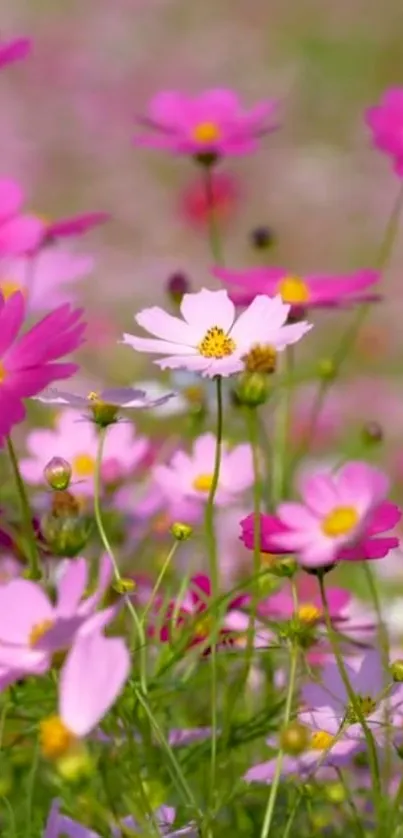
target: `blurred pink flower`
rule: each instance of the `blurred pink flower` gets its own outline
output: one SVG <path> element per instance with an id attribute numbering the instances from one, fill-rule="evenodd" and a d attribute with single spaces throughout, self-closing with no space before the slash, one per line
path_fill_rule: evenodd
<path id="1" fill-rule="evenodd" d="M 92 212 L 94 213 L 81 214 L 74 216 L 63 218 L 57 221 L 46 224 L 44 234 L 44 244 L 60 239 L 69 238 L 83 235 L 98 226 L 105 223 L 110 219 L 110 214 L 103 212 Z"/>
<path id="2" fill-rule="evenodd" d="M 22 189 L 16 181 L 9 179 L 0 179 L 0 258 L 23 255 L 33 251 L 41 241 L 44 229 L 44 222 L 32 214 L 22 214 L 23 195 Z"/>
<path id="3" fill-rule="evenodd" d="M 155 337 L 150 339 L 125 333 L 122 341 L 137 351 L 168 356 L 155 362 L 162 368 L 185 369 L 200 373 L 204 376 L 231 375 L 244 369 L 244 357 L 250 350 L 258 345 L 282 352 L 287 346 L 297 342 L 313 327 L 305 320 L 291 325 L 285 325 L 291 307 L 284 304 L 280 297 L 257 296 L 249 307 L 236 319 L 235 307 L 226 291 L 210 291 L 204 288 L 198 293 L 184 295 L 180 308 L 183 320 L 173 316 L 156 306 L 142 311 L 135 318 L 136 322 Z"/>
<path id="4" fill-rule="evenodd" d="M 21 472 L 26 482 L 44 486 L 44 477 L 43 472 L 46 465 L 53 456 L 63 457 L 72 466 L 72 482 L 76 484 L 77 492 L 83 495 L 92 495 L 94 491 L 94 478 L 96 458 L 99 446 L 99 435 L 96 427 L 92 422 L 84 420 L 76 410 L 67 409 L 59 414 L 55 430 L 44 429 L 34 430 L 28 434 L 26 444 L 30 457 L 20 461 Z M 135 429 L 132 423 L 118 422 L 109 427 L 105 442 L 102 470 L 102 479 L 105 484 L 114 483 L 134 472 L 146 455 L 149 444 L 145 437 L 135 435 Z"/>
<path id="5" fill-rule="evenodd" d="M 399 509 L 386 499 L 389 489 L 389 480 L 383 472 L 363 462 L 351 461 L 337 470 L 308 474 L 301 481 L 300 490 L 304 503 L 284 502 L 279 505 L 275 516 L 261 515 L 261 547 L 264 552 L 296 553 L 299 565 L 312 568 L 324 567 L 340 560 L 356 561 L 382 558 L 399 543 L 399 538 L 381 535 L 396 525 L 401 516 Z M 253 515 L 241 522 L 242 533 L 241 537 L 247 547 L 253 550 Z"/>
<path id="6" fill-rule="evenodd" d="M 42 250 L 34 256 L 18 257 L 0 260 L 0 292 L 6 300 L 17 291 L 21 291 L 26 297 L 27 310 L 31 312 L 46 311 L 66 302 L 72 302 L 75 296 L 75 292 L 70 290 L 70 284 L 75 282 L 89 275 L 94 267 L 94 261 L 92 257 L 84 255 L 77 255 L 57 248 Z"/>
<path id="7" fill-rule="evenodd" d="M 290 584 L 286 583 L 282 589 L 259 601 L 258 612 L 259 616 L 275 620 L 290 620 L 294 614 L 305 624 L 314 625 L 324 621 L 323 608 L 318 586 L 316 584 L 316 591 L 307 595 L 298 594 L 298 606 L 295 613 L 294 599 Z M 344 589 L 327 587 L 327 599 L 332 620 L 344 620 L 343 613 L 351 598 L 351 594 Z"/>
<path id="8" fill-rule="evenodd" d="M 53 381 L 71 377 L 77 370 L 77 365 L 70 363 L 56 363 L 57 359 L 74 350 L 82 343 L 85 324 L 80 320 L 82 312 L 67 305 L 61 306 L 41 320 L 21 337 L 16 338 L 26 316 L 26 304 L 22 293 L 14 293 L 6 302 L 0 294 L 0 437 L 9 433 L 14 424 L 22 421 L 25 416 L 22 400 L 37 394 Z"/>
<path id="9" fill-rule="evenodd" d="M 381 151 L 390 156 L 393 160 L 395 172 L 399 177 L 403 177 L 403 87 L 389 88 L 381 98 L 380 103 L 367 109 L 365 116 L 365 120 L 371 131 L 374 145 Z"/>
<path id="10" fill-rule="evenodd" d="M 364 269 L 343 275 L 322 274 L 301 276 L 295 275 L 283 268 L 271 267 L 256 267 L 246 270 L 234 270 L 218 267 L 213 268 L 213 274 L 225 283 L 236 290 L 231 290 L 231 299 L 238 305 L 249 305 L 258 294 L 266 294 L 270 296 L 280 294 L 284 302 L 289 304 L 297 310 L 315 307 L 335 307 L 374 298 L 363 293 L 378 281 L 379 275 L 378 271 Z"/>
<path id="11" fill-rule="evenodd" d="M 231 219 L 239 206 L 240 198 L 239 184 L 234 175 L 221 172 L 213 172 L 211 178 L 211 196 L 207 196 L 204 178 L 197 177 L 183 189 L 179 199 L 179 211 L 184 220 L 198 228 L 207 227 L 212 211 L 221 224 Z"/>
<path id="12" fill-rule="evenodd" d="M 258 103 L 248 110 L 243 109 L 236 93 L 227 89 L 212 89 L 192 97 L 177 91 L 164 91 L 156 94 L 150 102 L 147 115 L 139 121 L 149 131 L 135 139 L 138 144 L 170 151 L 174 153 L 194 156 L 211 161 L 223 156 L 248 154 L 256 150 L 263 135 L 277 128 L 275 117 L 277 103 L 272 100 L 266 100 Z"/>
<path id="13" fill-rule="evenodd" d="M 28 38 L 20 38 L 9 41 L 0 42 L 0 69 L 10 64 L 25 58 L 31 50 L 31 40 Z"/>

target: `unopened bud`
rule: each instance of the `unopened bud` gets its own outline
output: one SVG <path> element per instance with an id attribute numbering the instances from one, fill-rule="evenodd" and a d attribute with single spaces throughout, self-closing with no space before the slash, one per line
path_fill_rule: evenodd
<path id="1" fill-rule="evenodd" d="M 342 803 L 346 798 L 346 791 L 342 783 L 333 782 L 335 783 L 325 783 L 323 787 L 326 798 L 332 803 L 335 804 Z"/>
<path id="2" fill-rule="evenodd" d="M 179 271 L 174 273 L 167 279 L 167 291 L 169 298 L 177 305 L 181 304 L 184 294 L 191 292 L 191 285 L 186 275 Z"/>
<path id="3" fill-rule="evenodd" d="M 88 542 L 92 525 L 90 520 L 81 514 L 78 502 L 69 492 L 55 492 L 52 498 L 54 502 L 51 510 L 43 515 L 41 521 L 41 532 L 48 548 L 54 556 L 73 558 L 79 554 Z"/>
<path id="4" fill-rule="evenodd" d="M 72 474 L 72 469 L 70 464 L 62 457 L 54 456 L 47 464 L 44 469 L 44 476 L 48 484 L 53 490 L 64 491 L 69 487 Z"/>
<path id="5" fill-rule="evenodd" d="M 124 595 L 132 592 L 136 589 L 136 584 L 134 580 L 129 578 L 122 578 L 118 580 L 113 584 L 113 590 L 119 594 Z"/>
<path id="6" fill-rule="evenodd" d="M 335 378 L 336 374 L 336 368 L 334 363 L 331 358 L 324 358 L 318 362 L 317 369 L 318 376 L 323 380 L 331 381 Z"/>
<path id="7" fill-rule="evenodd" d="M 101 400 L 97 393 L 90 393 L 88 397 L 90 409 L 92 414 L 93 420 L 95 424 L 102 428 L 106 428 L 111 425 L 116 423 L 118 419 L 119 406 L 107 403 Z"/>
<path id="8" fill-rule="evenodd" d="M 261 562 L 262 568 L 266 568 L 271 574 L 280 578 L 289 578 L 293 577 L 297 569 L 297 562 L 292 556 L 285 556 L 261 552 Z"/>
<path id="9" fill-rule="evenodd" d="M 382 427 L 378 422 L 374 421 L 370 421 L 365 424 L 362 430 L 362 436 L 364 444 L 373 446 L 379 444 L 383 441 L 383 431 Z"/>
<path id="10" fill-rule="evenodd" d="M 291 723 L 281 731 L 280 738 L 280 746 L 285 753 L 292 756 L 297 756 L 307 750 L 310 740 L 310 733 L 307 727 L 297 721 Z"/>
<path id="11" fill-rule="evenodd" d="M 266 373 L 258 372 L 245 372 L 240 375 L 236 384 L 234 393 L 238 405 L 250 407 L 258 407 L 266 402 L 270 391 L 270 386 L 268 377 Z"/>
<path id="12" fill-rule="evenodd" d="M 394 681 L 399 683 L 403 682 L 403 659 L 398 659 L 391 664 L 390 669 L 391 674 Z"/>
<path id="13" fill-rule="evenodd" d="M 177 541 L 183 541 L 188 540 L 192 536 L 193 530 L 191 526 L 185 523 L 178 522 L 174 522 L 171 527 L 171 532 L 174 537 Z"/>
<path id="14" fill-rule="evenodd" d="M 265 250 L 273 246 L 275 242 L 275 236 L 271 228 L 267 226 L 262 225 L 255 228 L 251 231 L 250 236 L 250 241 L 252 246 L 258 250 Z"/>

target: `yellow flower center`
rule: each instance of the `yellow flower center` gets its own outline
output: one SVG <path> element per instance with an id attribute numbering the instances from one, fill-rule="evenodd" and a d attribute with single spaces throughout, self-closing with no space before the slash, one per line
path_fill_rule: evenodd
<path id="1" fill-rule="evenodd" d="M 359 520 L 359 515 L 357 511 L 354 507 L 344 506 L 337 507 L 326 516 L 322 524 L 322 530 L 324 534 L 332 538 L 348 534 L 357 524 Z"/>
<path id="2" fill-rule="evenodd" d="M 85 453 L 76 455 L 73 459 L 73 470 L 76 476 L 80 478 L 86 478 L 90 477 L 94 474 L 95 466 L 95 461 L 93 457 Z"/>
<path id="3" fill-rule="evenodd" d="M 215 142 L 220 139 L 221 132 L 218 126 L 214 122 L 208 121 L 200 123 L 193 129 L 192 135 L 194 140 L 199 143 L 208 145 Z"/>
<path id="4" fill-rule="evenodd" d="M 320 609 L 313 604 L 309 603 L 303 603 L 298 609 L 297 615 L 302 622 L 308 624 L 315 623 L 321 617 L 321 613 Z"/>
<path id="5" fill-rule="evenodd" d="M 217 326 L 213 326 L 206 333 L 204 337 L 198 346 L 199 353 L 205 357 L 220 359 L 232 355 L 236 348 L 236 345 L 232 338 L 227 335 L 223 329 Z"/>
<path id="6" fill-rule="evenodd" d="M 50 619 L 46 619 L 34 625 L 31 630 L 28 641 L 31 648 L 34 648 L 37 644 L 47 633 L 53 626 L 54 622 Z"/>
<path id="7" fill-rule="evenodd" d="M 334 741 L 335 737 L 326 731 L 317 731 L 312 734 L 310 743 L 310 747 L 315 750 L 319 750 L 321 751 L 326 750 L 331 747 Z"/>
<path id="8" fill-rule="evenodd" d="M 242 359 L 245 365 L 246 372 L 255 372 L 270 373 L 274 372 L 276 366 L 277 352 L 275 348 L 269 345 L 259 345 L 259 344 L 251 348 L 251 350 Z"/>
<path id="9" fill-rule="evenodd" d="M 207 616 L 202 616 L 196 621 L 195 628 L 195 633 L 197 637 L 205 639 L 209 637 L 213 629 L 214 621 L 211 615 L 205 615 Z"/>
<path id="10" fill-rule="evenodd" d="M 24 293 L 25 291 L 17 281 L 10 279 L 5 279 L 0 282 L 0 291 L 4 299 L 4 300 L 8 300 L 14 293 L 20 292 Z"/>
<path id="11" fill-rule="evenodd" d="M 0 360 L 0 384 L 3 383 L 7 376 L 7 372 L 5 367 L 3 363 Z"/>
<path id="12" fill-rule="evenodd" d="M 208 493 L 211 489 L 213 478 L 213 474 L 209 473 L 205 473 L 197 476 L 194 480 L 192 485 L 195 490 L 204 493 Z"/>
<path id="13" fill-rule="evenodd" d="M 309 298 L 309 289 L 305 282 L 300 278 L 296 276 L 287 276 L 280 281 L 278 287 L 278 291 L 281 295 L 284 302 L 293 305 L 299 305 L 308 302 Z"/>
<path id="14" fill-rule="evenodd" d="M 193 385 L 183 389 L 183 394 L 187 400 L 191 405 L 200 405 L 203 401 L 204 394 L 202 389 L 204 388 Z"/>
<path id="15" fill-rule="evenodd" d="M 76 740 L 75 736 L 69 731 L 60 717 L 55 715 L 43 720 L 40 724 L 40 742 L 42 753 L 49 759 L 57 759 L 65 755 L 70 749 Z"/>

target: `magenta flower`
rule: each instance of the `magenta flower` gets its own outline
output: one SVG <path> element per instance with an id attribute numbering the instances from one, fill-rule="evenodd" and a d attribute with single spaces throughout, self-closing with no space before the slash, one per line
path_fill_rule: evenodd
<path id="1" fill-rule="evenodd" d="M 23 59 L 27 56 L 31 48 L 31 40 L 28 38 L 19 38 L 13 40 L 0 43 L 0 69 L 10 64 Z"/>
<path id="2" fill-rule="evenodd" d="M 280 267 L 256 267 L 246 270 L 231 270 L 215 266 L 212 273 L 231 288 L 231 299 L 238 305 L 249 305 L 258 294 L 266 294 L 270 296 L 280 294 L 283 301 L 298 310 L 315 307 L 335 307 L 350 303 L 367 301 L 375 298 L 364 293 L 379 280 L 379 272 L 372 270 L 360 270 L 349 274 L 341 275 L 324 274 L 301 276 L 295 275 Z"/>
<path id="3" fill-rule="evenodd" d="M 393 161 L 395 171 L 399 177 L 403 176 L 403 86 L 387 90 L 383 95 L 379 104 L 367 109 L 365 116 L 365 120 L 371 131 L 374 145 L 382 152 L 390 156 Z"/>
<path id="4" fill-rule="evenodd" d="M 60 219 L 59 220 L 45 225 L 44 236 L 44 244 L 60 239 L 69 238 L 84 235 L 96 227 L 110 220 L 110 214 L 105 212 L 91 212 L 93 213 L 81 214 Z"/>
<path id="5" fill-rule="evenodd" d="M 123 638 L 105 638 L 98 629 L 83 633 L 78 636 L 68 655 L 60 675 L 59 690 L 58 715 L 44 719 L 41 724 L 41 744 L 44 755 L 50 759 L 61 759 L 77 746 L 78 741 L 90 734 L 110 709 L 121 692 L 130 672 L 130 655 Z"/>
<path id="6" fill-rule="evenodd" d="M 68 378 L 76 372 L 77 365 L 70 363 L 57 363 L 58 359 L 77 348 L 83 341 L 84 324 L 80 319 L 82 311 L 65 305 L 58 308 L 35 325 L 18 339 L 18 333 L 24 321 L 26 308 L 24 297 L 21 293 L 15 293 L 6 301 L 0 296 L 0 437 L 8 434 L 13 426 L 24 419 L 25 415 L 22 399 L 34 396 L 55 380 Z"/>
<path id="7" fill-rule="evenodd" d="M 290 620 L 295 612 L 293 597 L 290 585 L 287 583 L 281 590 L 258 602 L 258 613 L 261 617 L 272 620 Z M 310 596 L 298 596 L 298 606 L 296 615 L 304 624 L 313 625 L 324 621 L 322 601 L 318 591 Z M 327 591 L 327 598 L 330 614 L 333 621 L 345 620 L 344 612 L 351 599 L 351 594 L 343 589 L 329 587 Z"/>
<path id="8" fill-rule="evenodd" d="M 15 579 L 0 588 L 0 665 L 20 672 L 41 674 L 47 671 L 51 665 L 53 654 L 58 651 L 68 649 L 78 635 L 104 626 L 114 618 L 117 609 L 111 608 L 95 612 L 110 582 L 111 576 L 110 560 L 106 556 L 101 564 L 97 590 L 90 596 L 83 599 L 88 579 L 88 567 L 85 559 L 77 559 L 69 563 L 67 570 L 57 584 L 57 599 L 54 605 L 39 584 L 23 579 Z"/>
<path id="9" fill-rule="evenodd" d="M 281 352 L 289 345 L 297 342 L 313 327 L 305 321 L 290 325 L 285 325 L 291 307 L 284 304 L 280 297 L 257 296 L 251 305 L 236 319 L 235 307 L 226 291 L 210 291 L 203 288 L 200 292 L 184 295 L 180 308 L 182 319 L 175 317 L 158 307 L 146 309 L 136 316 L 136 322 L 155 337 L 151 339 L 124 333 L 123 341 L 137 351 L 168 356 L 155 362 L 162 368 L 185 369 L 200 373 L 204 376 L 213 377 L 217 375 L 227 376 L 243 370 L 245 366 L 245 358 L 251 350 L 257 347 L 263 351 Z"/>
<path id="10" fill-rule="evenodd" d="M 280 503 L 275 516 L 262 515 L 262 529 L 261 548 L 264 552 L 295 553 L 300 564 L 305 567 L 316 568 L 330 565 L 340 560 L 354 561 L 380 559 L 400 543 L 396 537 L 382 535 L 397 524 L 401 516 L 400 510 L 386 499 L 389 489 L 389 481 L 385 474 L 376 468 L 365 463 L 352 461 L 343 466 L 337 471 L 311 473 L 302 478 L 300 487 L 303 503 L 291 502 Z M 241 538 L 249 549 L 253 549 L 253 524 L 250 517 L 241 522 L 242 533 Z"/>
<path id="11" fill-rule="evenodd" d="M 23 255 L 32 252 L 39 244 L 42 238 L 44 229 L 44 222 L 32 214 L 26 214 L 22 213 L 23 199 L 23 193 L 18 183 L 10 179 L 0 179 L 0 258 Z"/>
<path id="12" fill-rule="evenodd" d="M 211 163 L 219 157 L 248 154 L 257 150 L 260 138 L 277 127 L 275 115 L 277 103 L 272 100 L 266 100 L 258 103 L 248 110 L 243 108 L 237 96 L 233 91 L 225 89 L 212 89 L 192 97 L 177 91 L 165 91 L 159 93 L 150 101 L 147 116 L 139 121 L 149 131 L 134 140 L 139 144 L 153 148 L 163 149 L 176 154 L 189 155 Z"/>

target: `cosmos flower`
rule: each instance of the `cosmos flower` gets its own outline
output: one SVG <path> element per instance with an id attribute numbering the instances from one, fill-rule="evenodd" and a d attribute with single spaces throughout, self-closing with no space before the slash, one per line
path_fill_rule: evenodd
<path id="1" fill-rule="evenodd" d="M 0 437 L 8 434 L 13 426 L 24 419 L 25 411 L 22 400 L 36 395 L 54 381 L 71 377 L 77 370 L 77 365 L 70 363 L 57 363 L 58 359 L 78 348 L 83 341 L 84 324 L 81 320 L 82 309 L 73 309 L 68 305 L 61 306 L 45 317 L 19 338 L 17 336 L 26 316 L 26 304 L 22 293 L 14 293 L 6 302 L 0 294 Z"/>
<path id="2" fill-rule="evenodd" d="M 27 56 L 31 48 L 31 40 L 28 38 L 19 38 L 13 40 L 0 42 L 0 69 L 10 64 L 23 59 Z"/>
<path id="3" fill-rule="evenodd" d="M 0 258 L 19 256 L 32 252 L 39 244 L 43 236 L 44 222 L 32 214 L 23 213 L 23 206 L 24 198 L 22 189 L 16 181 L 9 179 L 0 179 Z"/>
<path id="4" fill-rule="evenodd" d="M 130 387 L 114 388 L 107 388 L 97 392 L 93 391 L 86 396 L 73 392 L 67 392 L 52 387 L 44 390 L 35 399 L 45 404 L 69 407 L 80 409 L 93 416 L 94 409 L 97 405 L 120 409 L 153 409 L 163 405 L 175 396 L 175 392 L 164 390 L 161 394 L 157 393 L 155 397 L 140 389 Z"/>
<path id="5" fill-rule="evenodd" d="M 100 838 L 99 834 L 69 817 L 60 813 L 60 804 L 58 800 L 54 800 L 50 810 L 43 838 L 62 838 L 62 836 L 69 836 L 69 838 Z M 197 838 L 197 830 L 191 825 L 172 831 L 172 827 L 175 819 L 175 809 L 162 805 L 154 814 L 159 827 L 159 834 L 165 838 L 178 838 L 186 835 L 190 838 Z M 137 831 L 142 828 L 132 816 L 128 816 L 119 820 L 119 825 L 111 825 L 111 838 L 120 838 L 135 829 L 137 834 L 145 834 Z"/>
<path id="6" fill-rule="evenodd" d="M 211 176 L 211 197 L 206 194 L 205 180 L 200 176 L 185 187 L 179 198 L 179 211 L 184 220 L 198 229 L 207 227 L 212 212 L 221 225 L 234 217 L 240 204 L 240 186 L 234 176 L 217 170 Z"/>
<path id="7" fill-rule="evenodd" d="M 281 503 L 276 510 L 276 516 L 261 515 L 261 547 L 264 552 L 296 553 L 298 562 L 305 567 L 318 568 L 342 560 L 356 561 L 383 558 L 389 551 L 398 545 L 398 538 L 381 535 L 396 525 L 401 516 L 399 509 L 386 499 L 389 489 L 389 480 L 382 471 L 364 462 L 351 461 L 337 470 L 312 472 L 301 479 L 300 492 L 304 503 L 290 502 Z M 241 522 L 242 533 L 241 538 L 249 549 L 253 549 L 253 525 L 251 516 Z"/>
<path id="8" fill-rule="evenodd" d="M 403 177 L 403 87 L 396 87 L 386 90 L 378 104 L 367 109 L 365 116 L 365 120 L 371 131 L 373 143 L 379 150 L 392 158 L 395 172 L 399 177 Z"/>
<path id="9" fill-rule="evenodd" d="M 172 316 L 159 307 L 146 308 L 136 316 L 136 322 L 155 337 L 147 338 L 124 334 L 123 342 L 137 351 L 168 356 L 155 362 L 162 368 L 187 369 L 211 377 L 218 375 L 227 376 L 245 369 L 245 358 L 251 350 L 257 347 L 271 354 L 283 351 L 286 346 L 297 342 L 313 327 L 305 321 L 290 325 L 285 325 L 291 307 L 284 304 L 280 297 L 257 296 L 251 305 L 236 319 L 235 308 L 226 291 L 211 291 L 203 289 L 198 293 L 184 295 L 180 308 L 183 319 Z"/>
<path id="10" fill-rule="evenodd" d="M 176 154 L 193 156 L 211 163 L 218 157 L 249 154 L 257 149 L 262 136 L 277 127 L 275 112 L 278 105 L 272 100 L 266 100 L 258 103 L 248 110 L 244 109 L 235 93 L 226 89 L 212 89 L 192 97 L 177 91 L 164 91 L 155 95 L 150 102 L 146 116 L 139 121 L 147 130 L 145 134 L 136 137 L 135 143 L 149 147 L 166 150 Z"/>
<path id="11" fill-rule="evenodd" d="M 372 270 L 361 270 L 348 274 L 341 275 L 323 274 L 302 276 L 294 275 L 282 267 L 261 266 L 242 271 L 231 270 L 219 267 L 213 268 L 213 274 L 231 288 L 231 299 L 238 305 L 249 305 L 258 294 L 266 294 L 270 296 L 280 294 L 283 301 L 292 306 L 294 310 L 303 310 L 314 307 L 335 307 L 356 302 L 363 302 L 373 298 L 364 293 L 379 280 L 379 272 Z"/>
<path id="12" fill-rule="evenodd" d="M 99 435 L 93 423 L 82 421 L 79 413 L 75 410 L 67 409 L 59 414 L 55 430 L 45 429 L 34 430 L 27 434 L 26 445 L 30 456 L 20 461 L 21 472 L 26 482 L 38 485 L 44 485 L 44 467 L 54 456 L 61 457 L 70 464 L 72 471 L 72 484 L 77 483 L 77 492 L 86 495 L 92 495 L 94 491 L 94 479 L 96 459 L 99 446 Z M 149 445 L 148 441 L 145 437 L 136 435 L 133 423 L 118 423 L 111 425 L 105 438 L 103 459 L 101 472 L 103 483 L 114 483 L 134 472 L 146 455 Z"/>
<path id="13" fill-rule="evenodd" d="M 43 244 L 48 244 L 60 239 L 70 238 L 84 235 L 96 227 L 107 222 L 110 218 L 109 213 L 101 212 L 91 212 L 93 213 L 80 214 L 59 219 L 58 221 L 45 223 Z"/>
<path id="14" fill-rule="evenodd" d="M 56 249 L 42 250 L 34 256 L 17 257 L 0 260 L 0 292 L 6 300 L 14 293 L 18 291 L 24 294 L 28 311 L 32 313 L 48 311 L 66 302 L 71 302 L 74 295 L 70 285 L 87 276 L 93 271 L 94 261 L 91 256 L 77 255 L 66 250 Z"/>

